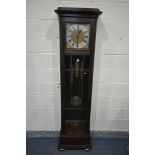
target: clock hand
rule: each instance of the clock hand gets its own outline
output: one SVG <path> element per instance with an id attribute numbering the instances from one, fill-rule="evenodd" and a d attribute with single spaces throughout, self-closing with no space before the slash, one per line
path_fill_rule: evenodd
<path id="1" fill-rule="evenodd" d="M 77 35 L 77 48 L 78 46 L 78 42 L 81 31 L 82 30 L 80 30 Z"/>
<path id="2" fill-rule="evenodd" d="M 77 35 L 77 48 L 78 46 L 78 33 Z M 78 31 L 79 29 L 79 24 L 77 29 Z M 79 34 L 79 31 L 78 32 Z"/>

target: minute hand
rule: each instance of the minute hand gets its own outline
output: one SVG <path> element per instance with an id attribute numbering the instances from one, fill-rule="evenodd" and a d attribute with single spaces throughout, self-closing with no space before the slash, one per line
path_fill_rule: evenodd
<path id="1" fill-rule="evenodd" d="M 80 30 L 77 35 L 77 48 L 78 46 L 78 42 L 81 31 L 82 30 Z"/>

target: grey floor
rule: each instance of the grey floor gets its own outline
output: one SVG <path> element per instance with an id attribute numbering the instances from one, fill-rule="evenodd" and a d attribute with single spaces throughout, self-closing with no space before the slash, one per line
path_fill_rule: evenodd
<path id="1" fill-rule="evenodd" d="M 62 152 L 57 150 L 58 138 L 46 138 L 38 137 L 36 138 L 27 138 L 26 147 L 27 151 L 26 155 L 85 155 L 89 154 L 90 155 L 126 155 L 130 154 L 128 152 L 129 139 L 127 138 L 92 138 L 92 151 L 89 151 L 87 152 L 83 150 L 66 150 Z"/>

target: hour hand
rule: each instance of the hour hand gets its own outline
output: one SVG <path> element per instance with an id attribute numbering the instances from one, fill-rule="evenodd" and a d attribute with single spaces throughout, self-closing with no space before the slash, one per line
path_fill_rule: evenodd
<path id="1" fill-rule="evenodd" d="M 78 46 L 78 42 L 81 31 L 80 29 L 77 35 L 77 48 Z"/>

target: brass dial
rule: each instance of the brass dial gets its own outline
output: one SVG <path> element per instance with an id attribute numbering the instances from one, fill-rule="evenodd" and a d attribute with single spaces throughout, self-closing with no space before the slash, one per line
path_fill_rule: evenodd
<path id="1" fill-rule="evenodd" d="M 88 24 L 71 24 L 67 23 L 66 26 L 66 48 L 89 48 L 89 41 L 90 25 Z"/>

